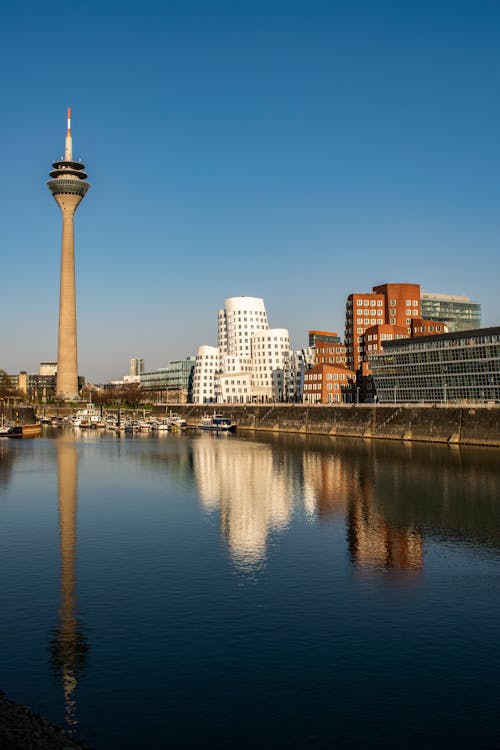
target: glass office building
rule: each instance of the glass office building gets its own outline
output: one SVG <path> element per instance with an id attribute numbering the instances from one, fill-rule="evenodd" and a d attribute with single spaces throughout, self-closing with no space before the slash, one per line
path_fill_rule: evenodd
<path id="1" fill-rule="evenodd" d="M 383 351 L 372 355 L 370 362 L 378 400 L 382 403 L 395 403 L 420 402 L 427 403 L 500 402 L 500 327 L 496 327 L 384 342 Z"/>
<path id="2" fill-rule="evenodd" d="M 481 305 L 471 301 L 469 297 L 465 296 L 438 294 L 422 292 L 421 299 L 421 314 L 423 319 L 439 321 L 445 323 L 448 327 L 449 332 L 458 331 L 463 331 L 480 328 L 481 324 Z"/>
<path id="3" fill-rule="evenodd" d="M 191 356 L 184 359 L 175 361 L 171 361 L 167 368 L 162 368 L 152 372 L 140 374 L 140 384 L 142 389 L 155 396 L 155 400 L 160 402 L 172 399 L 177 402 L 182 403 L 192 401 L 193 370 L 194 371 L 195 358 Z"/>

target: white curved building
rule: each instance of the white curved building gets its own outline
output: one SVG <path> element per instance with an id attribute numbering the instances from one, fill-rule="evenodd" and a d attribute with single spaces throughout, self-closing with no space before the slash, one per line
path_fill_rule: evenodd
<path id="1" fill-rule="evenodd" d="M 252 359 L 253 363 L 252 378 L 252 389 L 257 401 L 281 401 L 285 399 L 285 369 L 290 350 L 290 342 L 288 329 L 276 328 L 254 333 L 252 340 Z"/>
<path id="2" fill-rule="evenodd" d="M 241 296 L 225 299 L 225 310 L 219 310 L 218 321 L 218 338 L 220 351 L 222 356 L 239 357 L 243 360 L 251 358 L 251 337 L 255 332 L 265 330 L 269 328 L 264 302 L 262 298 Z"/>
<path id="3" fill-rule="evenodd" d="M 216 400 L 215 387 L 215 375 L 220 369 L 220 357 L 218 347 L 203 345 L 198 348 L 198 352 L 196 357 L 193 375 L 193 403 L 214 403 Z"/>
<path id="4" fill-rule="evenodd" d="M 285 368 L 290 349 L 289 335 L 287 329 L 270 329 L 263 298 L 241 296 L 225 299 L 225 308 L 218 311 L 218 337 L 219 347 L 201 346 L 198 351 L 194 372 L 193 387 L 193 402 L 198 403 L 247 403 L 285 400 L 287 390 L 285 383 Z"/>

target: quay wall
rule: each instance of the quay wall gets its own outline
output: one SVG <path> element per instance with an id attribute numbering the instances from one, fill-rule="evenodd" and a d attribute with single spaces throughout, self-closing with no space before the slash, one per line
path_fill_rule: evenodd
<path id="1" fill-rule="evenodd" d="M 216 411 L 236 421 L 240 430 L 250 430 L 355 437 L 370 439 L 382 439 L 490 446 L 500 447 L 500 406 L 437 406 L 393 405 L 356 405 L 306 406 L 301 404 L 259 405 L 173 405 L 153 408 L 153 413 L 159 415 L 172 411 L 185 417 L 190 427 L 195 427 L 203 415 Z"/>
<path id="2" fill-rule="evenodd" d="M 4 406 L 3 411 L 5 418 L 14 422 L 19 425 L 35 424 L 38 421 L 34 410 L 32 407 L 16 406 L 17 407 L 9 406 Z"/>

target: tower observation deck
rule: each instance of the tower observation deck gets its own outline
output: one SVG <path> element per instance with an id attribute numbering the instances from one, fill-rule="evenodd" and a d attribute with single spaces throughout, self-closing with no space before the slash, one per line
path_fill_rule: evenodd
<path id="1" fill-rule="evenodd" d="M 62 237 L 60 291 L 57 381 L 56 393 L 57 397 L 66 400 L 78 399 L 77 333 L 76 328 L 76 298 L 74 248 L 74 213 L 90 186 L 88 182 L 84 164 L 73 160 L 70 109 L 68 109 L 67 132 L 65 142 L 65 158 L 53 163 L 53 169 L 50 173 L 51 180 L 46 184 L 57 202 L 62 213 Z"/>

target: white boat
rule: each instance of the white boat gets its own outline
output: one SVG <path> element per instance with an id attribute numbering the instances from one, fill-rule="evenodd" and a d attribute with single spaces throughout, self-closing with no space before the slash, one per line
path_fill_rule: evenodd
<path id="1" fill-rule="evenodd" d="M 182 417 L 171 412 L 169 416 L 166 420 L 168 428 L 173 431 L 183 429 L 187 427 L 187 421 Z"/>
<path id="2" fill-rule="evenodd" d="M 156 421 L 152 423 L 151 429 L 155 431 L 166 431 L 169 429 L 169 425 L 167 420 L 166 419 L 162 419 L 160 420 L 156 420 Z"/>
<path id="3" fill-rule="evenodd" d="M 9 433 L 12 428 L 12 426 L 8 421 L 4 419 L 3 415 L 2 415 L 0 423 L 0 437 L 7 437 Z"/>
<path id="4" fill-rule="evenodd" d="M 218 432 L 234 432 L 237 428 L 237 424 L 230 419 L 221 415 L 214 414 L 213 416 L 206 415 L 201 419 L 198 425 L 198 429 Z"/>
<path id="5" fill-rule="evenodd" d="M 95 429 L 104 427 L 104 424 L 101 419 L 100 411 L 96 409 L 93 403 L 89 402 L 85 407 L 76 411 L 75 415 L 71 418 L 70 422 L 74 427 L 85 428 L 91 428 Z"/>
<path id="6" fill-rule="evenodd" d="M 6 419 L 3 413 L 3 407 L 2 412 L 0 416 L 0 437 L 7 437 L 11 429 L 14 424 L 11 420 Z"/>

